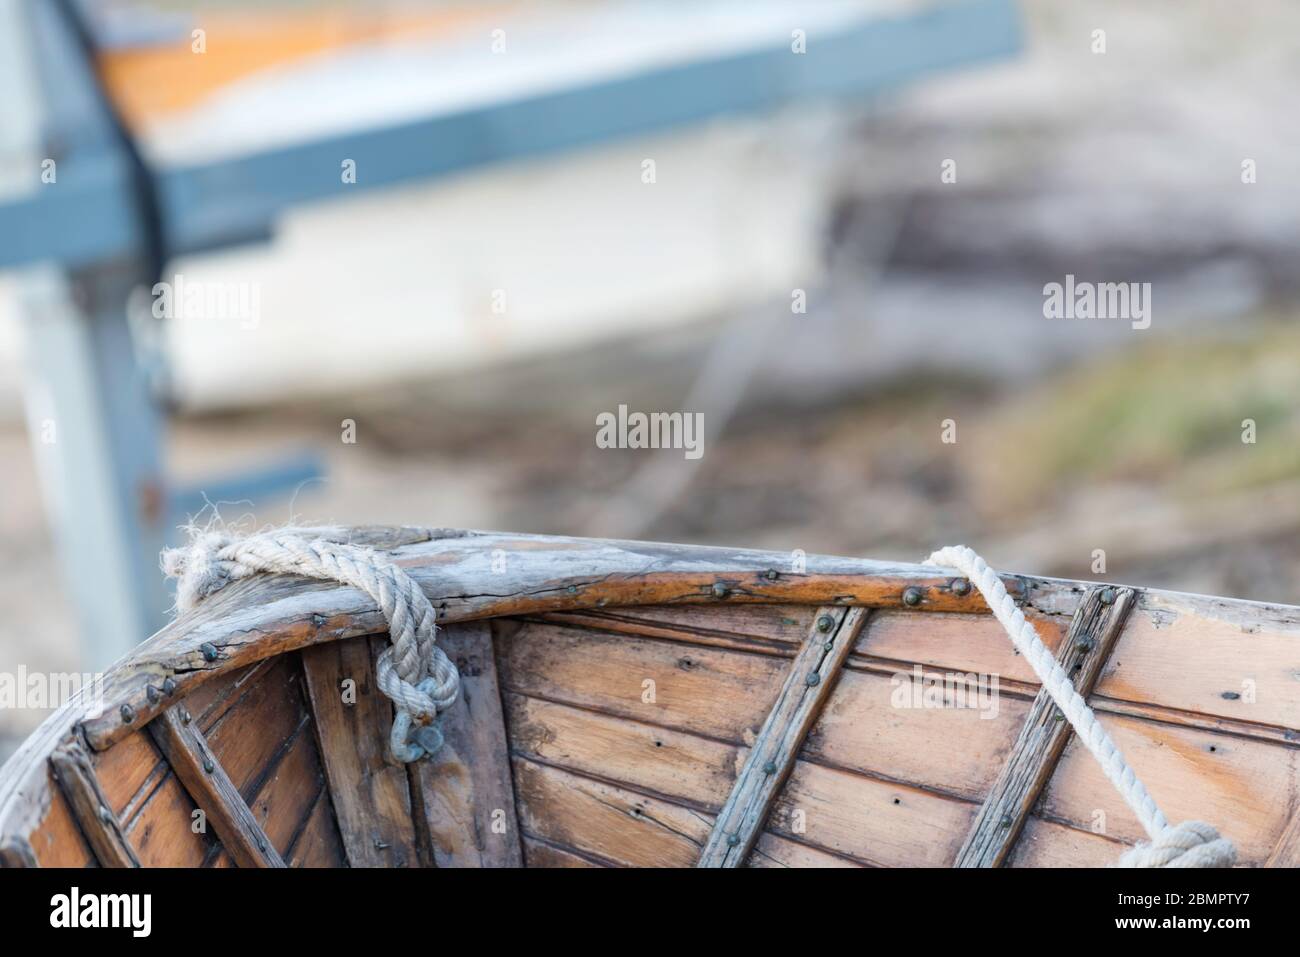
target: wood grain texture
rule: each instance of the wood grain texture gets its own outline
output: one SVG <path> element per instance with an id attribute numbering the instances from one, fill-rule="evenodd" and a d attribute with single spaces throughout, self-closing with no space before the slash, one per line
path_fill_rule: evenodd
<path id="1" fill-rule="evenodd" d="M 903 866 L 947 867 L 953 862 L 976 808 L 970 803 L 925 790 L 799 760 L 772 809 L 767 828 L 774 833 L 863 864 L 880 867 Z"/>
<path id="2" fill-rule="evenodd" d="M 510 693 L 505 697 L 513 752 L 532 761 L 594 777 L 678 803 L 715 812 L 722 807 L 734 783 L 745 749 L 739 746 L 619 717 Z"/>
<path id="3" fill-rule="evenodd" d="M 526 621 L 513 627 L 505 623 L 498 627 L 502 686 L 507 690 L 731 742 L 742 742 L 757 733 L 780 687 L 789 662 L 766 655 L 749 654 Z"/>
<path id="4" fill-rule="evenodd" d="M 300 833 L 293 839 L 285 855 L 289 866 L 293 868 L 323 868 L 348 867 L 348 861 L 327 790 L 322 788 L 315 800 L 306 822 Z"/>
<path id="5" fill-rule="evenodd" d="M 805 743 L 802 756 L 819 763 L 928 788 L 977 802 L 982 801 L 1009 755 L 1031 702 L 1008 694 L 988 676 L 897 665 L 889 675 L 850 670 L 847 662 L 836 688 Z M 951 690 L 952 707 L 916 706 L 916 697 L 928 687 Z M 869 620 L 865 630 L 869 634 L 875 623 Z"/>
<path id="6" fill-rule="evenodd" d="M 1211 823 L 1237 846 L 1239 864 L 1255 867 L 1265 862 L 1283 835 L 1300 789 L 1300 748 L 1124 717 L 1099 714 L 1099 719 L 1170 821 L 1199 820 Z M 1145 831 L 1087 750 L 1072 740 L 1040 801 L 1039 810 L 1044 816 L 1130 844 L 1146 839 Z"/>
<path id="7" fill-rule="evenodd" d="M 102 867 L 140 867 L 140 862 L 99 784 L 87 751 L 75 737 L 65 742 L 54 751 L 50 759 L 51 767 L 68 802 L 73 816 Z"/>
<path id="8" fill-rule="evenodd" d="M 199 809 L 203 811 L 224 848 L 239 867 L 285 867 L 284 862 L 193 721 L 193 717 L 183 704 L 167 709 L 147 727 L 178 778 Z"/>
<path id="9" fill-rule="evenodd" d="M 921 599 L 916 612 L 979 612 L 987 609 L 978 593 L 956 594 L 934 567 L 808 555 L 803 572 L 790 573 L 787 553 L 709 547 L 481 533 L 441 529 L 339 530 L 332 534 L 388 550 L 430 597 L 444 623 L 517 615 L 651 605 L 835 604 L 901 608 L 904 589 L 916 588 Z M 371 599 L 359 590 L 286 576 L 254 576 L 225 588 L 142 646 L 105 680 L 103 715 L 85 716 L 84 731 L 93 748 L 102 749 L 134 730 L 117 713 L 125 703 L 142 723 L 161 710 L 147 690 L 171 676 L 181 695 L 188 695 L 220 673 L 309 645 L 385 631 L 386 624 Z M 1070 586 L 1008 574 L 1003 580 L 1012 596 L 1047 614 L 1076 601 Z M 507 556 L 504 572 L 495 571 L 489 556 L 500 551 Z M 211 661 L 200 650 L 205 642 L 217 651 Z"/>
<path id="10" fill-rule="evenodd" d="M 1031 815 L 1006 862 L 1007 867 L 1081 867 L 1102 868 L 1113 867 L 1130 845 L 1109 839 L 1102 835 Z"/>
<path id="11" fill-rule="evenodd" d="M 1263 864 L 1265 867 L 1274 868 L 1282 867 L 1289 868 L 1300 867 L 1300 811 L 1291 812 L 1287 825 Z"/>
<path id="12" fill-rule="evenodd" d="M 840 669 L 869 614 L 865 609 L 819 608 L 805 642 L 789 669 L 788 674 L 703 848 L 697 867 L 737 867 L 743 864 L 762 829 L 776 794 L 786 781 L 803 742 L 834 687 Z"/>
<path id="13" fill-rule="evenodd" d="M 302 658 L 322 759 L 349 864 L 353 867 L 412 867 L 418 863 L 409 784 L 405 767 L 390 762 L 385 754 L 393 715 L 392 706 L 379 690 L 375 679 L 373 659 L 387 639 L 377 639 L 373 648 L 369 637 L 361 637 L 305 649 Z M 345 681 L 354 682 L 355 703 L 345 703 Z"/>
<path id="14" fill-rule="evenodd" d="M 621 866 L 646 867 L 692 867 L 712 825 L 712 816 L 628 789 L 519 758 L 514 763 L 521 824 L 526 835 L 573 850 L 601 862 Z"/>
<path id="15" fill-rule="evenodd" d="M 417 831 L 437 867 L 523 867 L 523 861 L 506 732 L 491 631 L 487 623 L 469 623 L 440 630 L 437 640 L 460 671 L 460 697 L 440 719 L 445 741 L 441 750 L 409 766 Z"/>
<path id="16" fill-rule="evenodd" d="M 1055 770 L 1073 730 L 1045 689 L 1036 696 L 1010 755 L 973 822 L 972 828 L 956 858 L 955 867 L 1000 867 L 1017 838 L 1032 807 Z M 1077 690 L 1086 700 L 1123 627 L 1136 595 L 1131 589 L 1100 586 L 1086 594 L 1055 657 Z"/>

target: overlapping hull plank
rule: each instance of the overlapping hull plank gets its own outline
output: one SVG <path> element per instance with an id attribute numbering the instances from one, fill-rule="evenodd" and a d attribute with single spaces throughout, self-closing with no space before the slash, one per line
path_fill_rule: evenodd
<path id="1" fill-rule="evenodd" d="M 362 592 L 317 582 L 263 575 L 233 584 L 160 633 L 105 679 L 102 710 L 76 699 L 51 717 L 0 772 L 0 865 L 371 866 L 691 867 L 703 862 L 756 867 L 949 866 L 1106 866 L 1144 835 L 1123 802 L 1041 695 L 1036 678 L 972 588 L 934 568 L 812 556 L 795 572 L 786 553 L 413 529 L 364 529 L 345 536 L 387 551 L 428 594 L 439 614 L 440 639 L 461 670 L 464 696 L 442 719 L 447 745 L 431 759 L 401 767 L 386 756 L 393 709 L 374 684 L 374 657 L 386 645 L 385 622 Z M 1099 718 L 1170 818 L 1211 820 L 1234 842 L 1244 865 L 1296 866 L 1300 855 L 1300 608 L 1111 587 L 1112 624 L 1098 619 L 1099 585 L 1006 575 L 1002 580 L 1045 642 L 1076 674 Z M 830 649 L 817 621 L 831 619 Z"/>

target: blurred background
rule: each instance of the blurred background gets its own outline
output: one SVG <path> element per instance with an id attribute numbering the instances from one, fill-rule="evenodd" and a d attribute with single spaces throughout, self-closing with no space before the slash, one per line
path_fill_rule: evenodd
<path id="1" fill-rule="evenodd" d="M 1 1 L 0 144 L 0 672 L 98 669 L 167 618 L 155 554 L 191 515 L 239 525 L 393 523 L 668 540 L 918 561 L 935 546 L 964 541 L 1003 569 L 1286 602 L 1300 602 L 1300 196 L 1297 180 L 1300 7 L 1286 2 L 977 0 L 645 3 L 621 2 L 48 2 Z M 597 448 L 596 415 L 618 409 L 704 413 L 704 454 Z M 1151 324 L 1044 318 L 1044 283 L 1079 280 L 1152 283 Z M 178 315 L 155 318 L 147 292 L 154 280 L 201 291 Z M 44 716 L 34 709 L 0 709 L 0 759 Z M 202 291 L 228 293 L 246 309 L 215 308 Z"/>

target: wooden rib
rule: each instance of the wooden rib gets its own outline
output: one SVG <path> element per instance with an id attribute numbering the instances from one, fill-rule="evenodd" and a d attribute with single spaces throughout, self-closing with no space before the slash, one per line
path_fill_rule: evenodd
<path id="1" fill-rule="evenodd" d="M 409 784 L 405 768 L 389 761 L 386 752 L 394 710 L 378 688 L 374 670 L 374 656 L 388 642 L 376 638 L 373 650 L 370 637 L 361 637 L 303 649 L 302 658 L 323 763 L 349 864 L 353 867 L 410 867 L 418 863 Z M 344 703 L 342 685 L 348 679 L 355 681 L 356 703 Z"/>
<path id="2" fill-rule="evenodd" d="M 86 750 L 75 737 L 56 748 L 50 758 L 51 767 L 70 805 L 73 815 L 100 863 L 103 867 L 139 867 L 139 860 L 101 788 Z"/>
<path id="3" fill-rule="evenodd" d="M 416 829 L 434 864 L 439 867 L 523 867 L 523 860 L 500 691 L 498 685 L 492 635 L 488 623 L 471 623 L 442 629 L 437 640 L 461 672 L 461 696 L 441 718 L 444 746 L 433 755 L 409 766 Z"/>
<path id="4" fill-rule="evenodd" d="M 848 609 L 824 607 L 818 610 L 803 647 L 792 663 L 784 683 L 729 796 L 718 817 L 696 864 L 700 867 L 736 867 L 742 865 L 764 825 L 773 801 L 787 778 L 805 738 L 829 696 L 839 672 L 869 612 L 860 608 Z M 818 624 L 828 618 L 831 626 L 823 630 Z"/>
<path id="5" fill-rule="evenodd" d="M 218 761 L 185 705 L 180 703 L 166 710 L 148 726 L 151 735 L 179 780 L 199 809 L 205 813 L 222 845 L 238 866 L 246 868 L 260 867 L 283 868 L 285 864 L 223 767 Z"/>
<path id="6" fill-rule="evenodd" d="M 30 842 L 23 838 L 11 838 L 0 842 L 0 868 L 31 868 L 40 867 Z"/>
<path id="7" fill-rule="evenodd" d="M 1041 690 L 1034 700 L 1011 755 L 976 816 L 963 846 L 959 850 L 954 866 L 968 868 L 1001 866 L 1019 835 L 1028 814 L 1058 764 L 1072 729 L 1066 720 L 1058 720 L 1059 710 L 1046 690 Z M 1077 692 L 1087 698 L 1122 628 L 1135 596 L 1133 589 L 1104 586 L 1091 589 L 1085 596 L 1057 653 L 1056 660 L 1071 678 Z"/>
<path id="8" fill-rule="evenodd" d="M 1280 838 L 1263 865 L 1270 868 L 1285 867 L 1289 868 L 1300 867 L 1300 811 L 1296 811 L 1290 818 Z"/>

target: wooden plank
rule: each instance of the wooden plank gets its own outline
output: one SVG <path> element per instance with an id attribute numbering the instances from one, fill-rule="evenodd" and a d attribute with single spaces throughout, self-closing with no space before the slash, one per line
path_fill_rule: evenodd
<path id="1" fill-rule="evenodd" d="M 790 663 L 778 658 L 591 631 L 548 624 L 506 622 L 499 627 L 501 684 L 507 690 L 731 742 L 752 740 L 778 691 Z"/>
<path id="2" fill-rule="evenodd" d="M 41 798 L 48 803 L 38 827 L 31 832 L 28 840 L 39 867 L 81 868 L 98 866 L 98 860 L 77 823 L 67 800 L 55 781 L 47 761 L 46 766 L 47 784 Z M 7 839 L 22 841 L 22 835 L 10 834 Z"/>
<path id="3" fill-rule="evenodd" d="M 789 553 L 651 543 L 635 543 L 522 535 L 497 535 L 441 529 L 405 529 L 362 537 L 356 530 L 334 529 L 323 533 L 390 550 L 390 557 L 408 571 L 438 608 L 440 624 L 508 616 L 647 605 L 693 605 L 712 607 L 752 604 L 836 605 L 904 608 L 903 592 L 920 596 L 915 612 L 982 612 L 987 608 L 975 590 L 953 591 L 952 579 L 927 566 L 808 555 L 800 573 L 789 573 Z M 179 696 L 186 696 L 222 674 L 292 650 L 349 637 L 383 633 L 387 625 L 373 601 L 359 590 L 287 576 L 255 576 L 235 583 L 161 631 L 106 677 L 103 715 L 78 715 L 91 746 L 100 751 L 145 724 L 164 704 L 147 690 L 165 675 L 173 678 Z M 1013 597 L 1049 614 L 1077 602 L 1073 584 L 1008 575 L 1002 580 Z M 482 558 L 499 550 L 509 556 L 504 573 Z M 0 813 L 6 809 L 10 791 L 0 789 Z M 124 704 L 133 717 L 129 723 L 121 717 Z M 217 653 L 205 657 L 204 644 Z"/>
<path id="4" fill-rule="evenodd" d="M 799 760 L 771 811 L 768 824 L 771 832 L 870 866 L 947 867 L 953 862 L 976 808 L 974 804 L 921 789 Z"/>
<path id="5" fill-rule="evenodd" d="M 491 631 L 487 623 L 470 623 L 441 629 L 437 640 L 461 672 L 460 697 L 440 719 L 445 744 L 434 754 L 409 766 L 417 829 L 437 867 L 523 867 L 523 860 L 504 720 Z"/>
<path id="6" fill-rule="evenodd" d="M 303 649 L 302 661 L 331 798 L 350 865 L 354 867 L 411 867 L 418 863 L 409 784 L 405 768 L 389 762 L 385 753 L 393 716 L 392 706 L 379 690 L 374 673 L 374 656 L 388 641 L 376 638 L 374 649 L 368 636 Z"/>
<path id="7" fill-rule="evenodd" d="M 7 868 L 14 869 L 39 867 L 33 848 L 25 838 L 7 838 L 0 842 L 0 868 Z"/>
<path id="8" fill-rule="evenodd" d="M 525 833 L 616 865 L 636 867 L 689 867 L 694 863 L 712 824 L 713 817 L 654 797 L 520 758 L 513 761 L 521 825 Z"/>
<path id="9" fill-rule="evenodd" d="M 1032 702 L 1009 695 L 994 676 L 897 666 L 890 675 L 851 671 L 847 661 L 835 690 L 804 744 L 803 757 L 820 763 L 934 789 L 977 802 L 984 798 L 1009 754 Z M 951 706 L 934 707 L 917 700 L 931 681 L 966 694 L 965 707 Z"/>
<path id="10" fill-rule="evenodd" d="M 1059 719 L 1059 710 L 1045 689 L 1037 694 L 1011 754 L 980 809 L 954 864 L 964 868 L 1001 866 L 1048 779 L 1052 776 L 1073 730 L 1068 723 Z M 1055 657 L 1079 692 L 1086 700 L 1121 631 L 1135 596 L 1133 589 L 1099 586 L 1087 592 Z"/>
<path id="11" fill-rule="evenodd" d="M 764 832 L 755 843 L 746 865 L 751 868 L 862 868 L 862 864 L 769 832 Z"/>
<path id="12" fill-rule="evenodd" d="M 1297 646 L 1300 641 L 1300 613 L 1294 607 L 1175 594 L 1145 590 L 1095 690 L 1109 698 L 1300 731 L 1300 696 L 1297 692 Z"/>
<path id="13" fill-rule="evenodd" d="M 782 605 L 723 605 L 718 607 L 698 606 L 658 606 L 550 613 L 539 617 L 544 621 L 586 627 L 610 633 L 631 635 L 792 657 L 798 652 L 816 611 L 816 606 Z"/>
<path id="14" fill-rule="evenodd" d="M 1026 823 L 1021 836 L 1009 856 L 1005 866 L 1016 868 L 1029 867 L 1087 867 L 1096 868 L 1113 867 L 1130 846 L 1091 832 L 1031 815 Z"/>
<path id="15" fill-rule="evenodd" d="M 71 808 L 73 816 L 103 867 L 140 867 L 139 860 L 107 798 L 100 787 L 87 751 L 74 737 L 56 748 L 50 758 L 51 767 Z"/>
<path id="16" fill-rule="evenodd" d="M 738 867 L 745 861 L 766 820 L 774 798 L 787 779 L 806 736 L 833 689 L 841 667 L 869 613 L 859 608 L 820 608 L 802 648 L 791 665 L 780 692 L 757 737 L 749 755 L 699 857 L 698 867 Z"/>
<path id="17" fill-rule="evenodd" d="M 1281 867 L 1291 868 L 1300 867 L 1300 811 L 1291 814 L 1286 827 L 1263 865 L 1270 868 Z"/>
<path id="18" fill-rule="evenodd" d="M 1100 720 L 1165 815 L 1173 822 L 1192 819 L 1210 822 L 1236 845 L 1239 865 L 1263 865 L 1282 838 L 1300 788 L 1300 748 L 1131 718 L 1099 714 Z M 1147 839 L 1144 829 L 1086 749 L 1073 739 L 1038 804 L 1038 811 L 1046 817 L 1131 844 Z"/>
<path id="19" fill-rule="evenodd" d="M 512 751 L 536 762 L 555 766 L 716 813 L 721 808 L 734 784 L 746 750 L 738 746 L 635 721 L 509 693 L 506 697 Z"/>
<path id="20" fill-rule="evenodd" d="M 303 829 L 293 840 L 285 855 L 290 866 L 294 868 L 331 868 L 349 866 L 328 793 L 323 787 L 313 805 Z"/>
<path id="21" fill-rule="evenodd" d="M 286 867 L 282 859 L 199 730 L 184 704 L 166 710 L 148 726 L 151 735 L 185 789 L 208 820 L 225 849 L 239 867 Z"/>
<path id="22" fill-rule="evenodd" d="M 598 868 L 606 866 L 590 858 L 582 855 L 573 850 L 545 842 L 531 836 L 524 836 L 523 847 L 527 868 L 552 868 L 581 869 Z"/>

